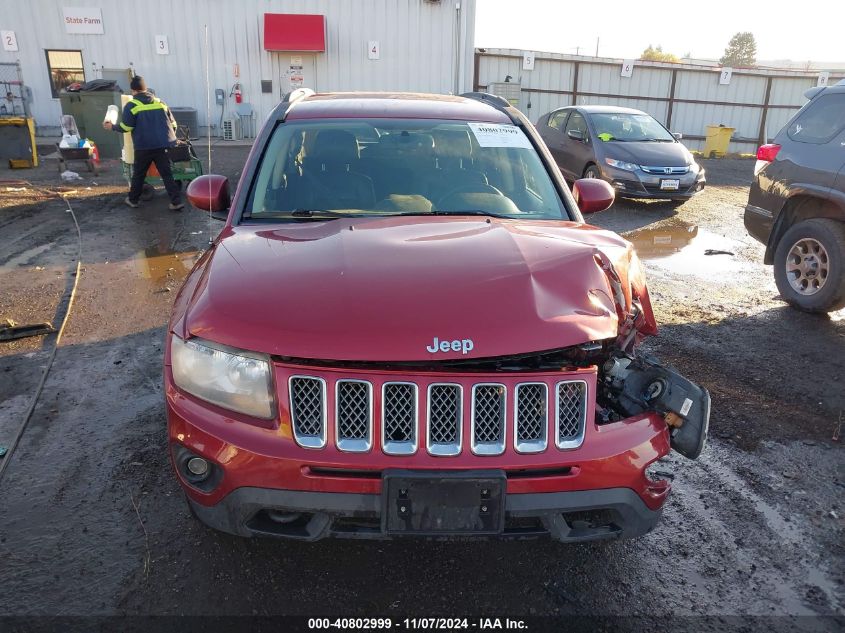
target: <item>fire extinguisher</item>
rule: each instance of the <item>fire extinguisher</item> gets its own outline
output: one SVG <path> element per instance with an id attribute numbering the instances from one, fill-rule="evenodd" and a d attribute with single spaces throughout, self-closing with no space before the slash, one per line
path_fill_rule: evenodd
<path id="1" fill-rule="evenodd" d="M 233 93 L 236 104 L 242 104 L 242 93 L 241 88 L 239 83 L 236 83 L 233 88 Z"/>

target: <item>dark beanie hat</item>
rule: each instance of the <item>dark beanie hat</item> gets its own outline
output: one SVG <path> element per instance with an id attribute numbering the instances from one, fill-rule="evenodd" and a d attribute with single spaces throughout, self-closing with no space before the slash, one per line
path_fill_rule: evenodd
<path id="1" fill-rule="evenodd" d="M 146 83 L 143 77 L 139 75 L 135 75 L 132 79 L 130 83 L 130 89 L 137 91 L 146 91 L 147 89 Z"/>

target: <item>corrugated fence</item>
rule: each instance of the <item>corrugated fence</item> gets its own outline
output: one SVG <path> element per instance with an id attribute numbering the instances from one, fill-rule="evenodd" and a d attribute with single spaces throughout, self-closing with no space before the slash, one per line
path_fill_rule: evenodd
<path id="1" fill-rule="evenodd" d="M 703 149 L 706 125 L 723 125 L 736 128 L 729 148 L 730 152 L 753 152 L 756 146 L 772 138 L 805 102 L 804 91 L 817 85 L 818 72 L 753 69 L 735 69 L 727 85 L 720 84 L 721 68 L 635 60 L 631 77 L 621 77 L 623 60 L 547 53 L 534 53 L 534 70 L 523 70 L 524 51 L 511 49 L 476 49 L 474 63 L 474 90 L 487 90 L 492 83 L 504 82 L 507 77 L 521 86 L 518 107 L 534 122 L 542 115 L 559 107 L 577 104 L 605 104 L 636 108 L 649 113 L 667 126 L 671 131 L 683 133 L 685 144 L 691 149 Z M 841 71 L 832 73 L 829 79 L 831 85 L 845 76 Z"/>

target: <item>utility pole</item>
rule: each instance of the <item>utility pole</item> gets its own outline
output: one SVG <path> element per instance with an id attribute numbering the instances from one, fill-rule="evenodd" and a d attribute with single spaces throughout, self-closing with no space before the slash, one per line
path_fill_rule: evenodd
<path id="1" fill-rule="evenodd" d="M 598 37 L 597 36 L 596 48 L 595 57 L 598 57 L 599 55 L 599 42 L 600 38 Z"/>

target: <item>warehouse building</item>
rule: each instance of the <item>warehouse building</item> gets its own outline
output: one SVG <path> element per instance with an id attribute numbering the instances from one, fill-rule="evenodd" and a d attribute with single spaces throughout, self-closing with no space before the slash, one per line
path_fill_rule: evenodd
<path id="1" fill-rule="evenodd" d="M 58 94 L 68 85 L 98 79 L 115 79 L 125 91 L 131 74 L 142 74 L 151 88 L 172 107 L 195 109 L 199 131 L 204 133 L 209 120 L 215 135 L 237 123 L 242 134 L 248 136 L 286 93 L 300 86 L 322 91 L 385 90 L 455 93 L 472 89 L 475 8 L 476 0 L 181 0 L 144 0 L 143 4 L 98 0 L 33 0 L 5 4 L 0 17 L 0 62 L 18 62 L 31 96 L 30 110 L 40 134 L 57 132 L 62 112 Z"/>

